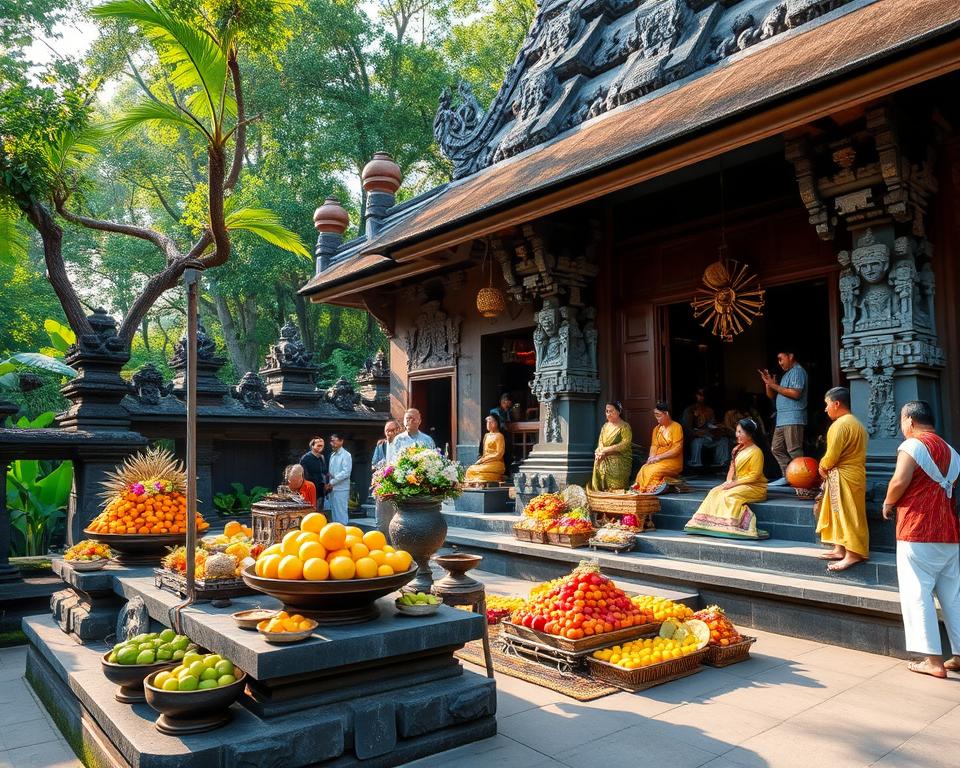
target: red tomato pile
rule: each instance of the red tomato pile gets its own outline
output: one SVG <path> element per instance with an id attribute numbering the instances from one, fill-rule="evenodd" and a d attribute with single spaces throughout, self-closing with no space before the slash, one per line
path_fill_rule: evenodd
<path id="1" fill-rule="evenodd" d="M 539 631 L 573 640 L 589 636 L 611 632 L 643 623 L 643 614 L 631 601 L 629 597 L 608 578 L 600 574 L 598 566 L 583 564 L 561 582 L 513 613 L 511 619 L 513 623 Z"/>
<path id="2" fill-rule="evenodd" d="M 694 617 L 705 622 L 710 630 L 710 644 L 716 646 L 726 646 L 740 642 L 743 638 L 725 615 L 723 609 L 718 606 L 714 605 L 694 613 Z"/>

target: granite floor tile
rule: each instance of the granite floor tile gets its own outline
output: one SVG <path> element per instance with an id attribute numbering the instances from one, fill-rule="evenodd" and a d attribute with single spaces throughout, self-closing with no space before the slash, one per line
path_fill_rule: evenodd
<path id="1" fill-rule="evenodd" d="M 496 736 L 435 755 L 405 764 L 405 768 L 441 768 L 445 766 L 455 766 L 459 768 L 490 768 L 497 766 L 504 768 L 511 766 L 530 766 L 530 768 L 561 768 L 562 764 L 536 751 L 502 735 Z"/>
<path id="2" fill-rule="evenodd" d="M 601 711 L 615 710 L 621 712 L 626 712 L 645 717 L 652 717 L 675 708 L 680 705 L 670 702 L 660 701 L 647 695 L 652 691 L 649 690 L 635 693 L 625 692 L 616 693 L 590 702 L 582 702 L 581 705 L 588 708 Z"/>
<path id="3" fill-rule="evenodd" d="M 586 741 L 596 740 L 646 721 L 643 717 L 632 713 L 613 710 L 599 710 L 587 707 L 577 702 L 565 701 L 530 710 L 497 720 L 500 734 L 520 742 L 548 756 L 556 757 L 559 753 L 579 747 Z"/>
<path id="4" fill-rule="evenodd" d="M 831 730 L 829 722 L 795 723 L 792 720 L 757 735 L 723 755 L 729 761 L 745 768 L 817 768 L 829 766 L 836 768 L 864 768 L 884 755 L 899 744 L 881 738 L 877 732 L 861 732 L 854 738 L 843 740 L 835 737 Z"/>
<path id="5" fill-rule="evenodd" d="M 742 679 L 722 669 L 703 667 L 700 671 L 690 676 L 648 689 L 641 694 L 652 701 L 670 704 L 679 705 L 691 702 L 702 701 L 714 691 L 727 689 L 743 684 Z"/>
<path id="6" fill-rule="evenodd" d="M 4 753 L 12 768 L 83 768 L 82 764 L 73 752 L 57 741 L 51 743 L 34 745 L 11 750 Z M 0 766 L 4 765 L 2 756 L 0 758 Z"/>
<path id="7" fill-rule="evenodd" d="M 555 754 L 556 759 L 571 768 L 599 768 L 619 766 L 669 766 L 673 768 L 699 768 L 715 759 L 718 751 L 708 751 L 692 745 L 680 735 L 681 726 L 668 726 L 647 722 L 617 732 L 609 738 L 600 738 Z"/>
<path id="8" fill-rule="evenodd" d="M 960 762 L 960 733 L 954 732 L 950 734 L 941 731 L 935 732 L 929 728 L 911 738 L 873 764 L 874 768 L 955 768 Z"/>
<path id="9" fill-rule="evenodd" d="M 844 648 L 832 646 L 824 646 L 798 656 L 797 660 L 806 665 L 816 666 L 866 678 L 873 676 L 897 666 L 900 662 L 896 659 L 890 657 Z"/>
<path id="10" fill-rule="evenodd" d="M 826 703 L 836 706 L 890 716 L 915 726 L 917 730 L 931 724 L 954 709 L 960 701 L 960 688 L 944 683 L 945 688 L 936 688 L 937 696 L 920 691 L 901 687 L 896 680 L 888 681 L 872 678 L 839 694 Z M 939 694 L 946 688 L 955 692 L 955 696 L 947 698 Z"/>
<path id="11" fill-rule="evenodd" d="M 724 747 L 720 754 L 758 734 L 782 724 L 782 720 L 773 713 L 763 714 L 716 702 L 708 703 L 691 703 L 670 710 L 657 716 L 654 721 L 672 726 L 686 726 L 672 729 L 677 737 L 684 742 L 707 751 L 716 752 L 718 746 Z"/>
<path id="12" fill-rule="evenodd" d="M 21 748 L 53 742 L 57 742 L 60 733 L 52 726 L 50 719 L 45 716 L 40 719 L 36 719 L 6 728 L 0 734 L 0 742 L 5 750 L 11 751 Z"/>

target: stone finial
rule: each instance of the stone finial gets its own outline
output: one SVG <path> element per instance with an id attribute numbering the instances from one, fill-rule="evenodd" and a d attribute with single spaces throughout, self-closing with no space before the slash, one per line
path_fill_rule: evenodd
<path id="1" fill-rule="evenodd" d="M 343 377 L 340 377 L 333 386 L 326 391 L 326 398 L 327 402 L 332 403 L 338 410 L 347 411 L 353 411 L 360 401 L 360 395 L 356 393 L 352 384 Z"/>
<path id="2" fill-rule="evenodd" d="M 313 219 L 315 228 L 319 233 L 336 233 L 342 237 L 349 224 L 349 214 L 335 197 L 329 196 L 321 206 L 315 210 Z"/>
<path id="3" fill-rule="evenodd" d="M 387 152 L 376 152 L 373 157 L 365 166 L 362 171 L 361 177 L 363 189 L 368 193 L 379 192 L 394 196 L 401 185 L 402 179 L 402 173 L 400 167 Z"/>
<path id="4" fill-rule="evenodd" d="M 266 386 L 258 374 L 252 371 L 247 371 L 243 376 L 238 384 L 232 391 L 232 395 L 246 408 L 253 410 L 262 410 L 265 406 L 265 401 L 269 396 Z"/>
<path id="5" fill-rule="evenodd" d="M 154 406 L 159 405 L 163 396 L 167 394 L 168 388 L 163 379 L 161 372 L 152 363 L 148 362 L 139 368 L 133 375 L 131 381 L 131 390 L 134 396 L 141 404 Z"/>

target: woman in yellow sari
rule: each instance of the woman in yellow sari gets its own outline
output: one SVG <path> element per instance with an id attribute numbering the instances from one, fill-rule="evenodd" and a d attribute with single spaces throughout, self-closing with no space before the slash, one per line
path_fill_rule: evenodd
<path id="1" fill-rule="evenodd" d="M 667 489 L 667 480 L 678 478 L 683 469 L 683 430 L 680 424 L 672 420 L 667 403 L 658 401 L 653 412 L 657 423 L 653 430 L 648 458 L 637 474 L 633 488 L 642 494 L 658 494 Z"/>
<path id="2" fill-rule="evenodd" d="M 737 444 L 734 450 L 726 482 L 712 489 L 683 530 L 688 533 L 743 539 L 759 539 L 768 538 L 767 532 L 758 529 L 755 516 L 748 503 L 764 501 L 767 497 L 767 480 L 763 474 L 765 441 L 754 419 L 747 418 L 739 421 L 735 431 Z"/>
<path id="3" fill-rule="evenodd" d="M 502 480 L 506 470 L 504 459 L 506 444 L 499 417 L 493 413 L 486 417 L 485 424 L 487 431 L 481 441 L 481 448 L 480 455 L 476 463 L 467 468 L 463 482 L 469 484 L 498 483 Z"/>
<path id="4" fill-rule="evenodd" d="M 591 483 L 592 490 L 607 491 L 623 490 L 627 488 L 632 461 L 632 428 L 622 417 L 624 407 L 617 401 L 605 403 L 606 422 L 601 430 L 595 454 L 595 459 Z"/>

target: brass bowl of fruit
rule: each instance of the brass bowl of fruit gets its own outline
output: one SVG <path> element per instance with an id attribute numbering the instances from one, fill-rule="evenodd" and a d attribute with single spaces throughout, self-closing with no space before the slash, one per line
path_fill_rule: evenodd
<path id="1" fill-rule="evenodd" d="M 67 561 L 74 570 L 78 572 L 91 572 L 99 570 L 105 567 L 109 561 L 109 558 L 95 558 L 97 559 L 81 560 L 73 560 Z"/>
<path id="2" fill-rule="evenodd" d="M 423 616 L 435 614 L 439 609 L 443 602 L 441 598 L 431 594 L 426 594 L 422 592 L 415 593 L 409 592 L 396 600 L 395 605 L 398 611 L 402 614 L 413 616 Z"/>
<path id="3" fill-rule="evenodd" d="M 117 553 L 116 558 L 117 562 L 134 565 L 141 564 L 158 564 L 162 557 L 170 546 L 184 545 L 186 538 L 186 533 L 172 534 L 117 534 L 103 533 L 87 530 L 83 533 L 90 538 L 108 546 Z"/>
<path id="4" fill-rule="evenodd" d="M 157 731 L 170 735 L 183 735 L 208 731 L 226 724 L 231 718 L 230 707 L 244 692 L 247 674 L 216 654 L 193 654 L 187 655 L 179 666 L 150 674 L 142 681 L 146 702 L 161 715 L 156 722 Z"/>
<path id="5" fill-rule="evenodd" d="M 168 629 L 160 633 L 151 633 L 137 636 L 124 643 L 120 643 L 102 656 L 101 665 L 105 678 L 118 685 L 115 695 L 116 700 L 122 703 L 138 703 L 144 701 L 143 682 L 145 677 L 152 673 L 176 666 L 192 647 L 187 636 L 179 636 Z"/>
<path id="6" fill-rule="evenodd" d="M 265 620 L 271 619 L 277 615 L 278 611 L 269 609 L 258 608 L 239 611 L 232 614 L 233 619 L 240 629 L 256 630 L 259 624 Z"/>
<path id="7" fill-rule="evenodd" d="M 318 625 L 316 621 L 297 614 L 289 615 L 286 611 L 281 611 L 271 618 L 259 622 L 257 626 L 258 631 L 265 641 L 272 643 L 289 643 L 296 642 L 309 638 Z"/>

